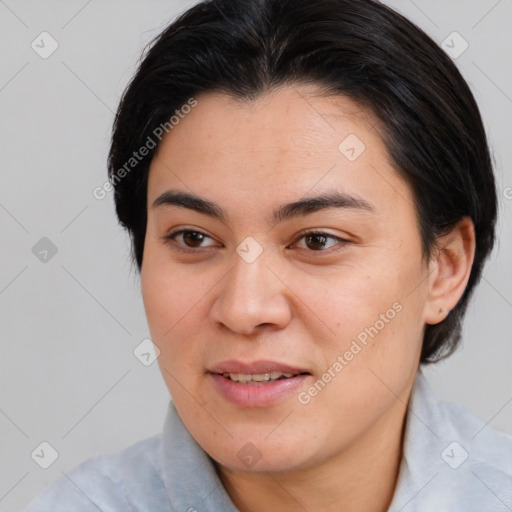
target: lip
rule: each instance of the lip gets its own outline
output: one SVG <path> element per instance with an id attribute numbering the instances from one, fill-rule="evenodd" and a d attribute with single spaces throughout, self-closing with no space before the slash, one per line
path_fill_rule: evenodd
<path id="1" fill-rule="evenodd" d="M 253 408 L 263 408 L 278 404 L 292 394 L 296 395 L 298 389 L 311 374 L 306 369 L 295 367 L 275 361 L 257 361 L 250 363 L 244 363 L 240 361 L 231 360 L 217 364 L 209 371 L 208 376 L 212 382 L 213 386 L 224 399 L 240 407 Z M 276 371 L 295 374 L 293 377 L 260 384 L 242 384 L 231 380 L 221 374 L 226 373 L 258 374 L 271 372 Z"/>
<path id="2" fill-rule="evenodd" d="M 290 373 L 294 374 L 305 373 L 309 373 L 308 369 L 297 367 L 293 367 L 281 362 L 269 360 L 262 360 L 246 363 L 236 360 L 229 360 L 217 364 L 212 367 L 209 372 L 218 374 L 227 373 L 256 374 L 260 374 L 275 371 L 279 371 L 283 373 Z"/>

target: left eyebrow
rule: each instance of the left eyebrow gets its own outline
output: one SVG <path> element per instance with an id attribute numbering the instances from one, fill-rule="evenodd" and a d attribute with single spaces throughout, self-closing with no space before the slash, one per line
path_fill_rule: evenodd
<path id="1" fill-rule="evenodd" d="M 368 201 L 360 197 L 336 191 L 332 191 L 323 193 L 317 196 L 304 198 L 293 202 L 282 205 L 275 209 L 267 220 L 272 224 L 280 223 L 293 218 L 312 214 L 319 211 L 334 208 L 357 210 L 375 214 L 375 207 Z M 153 208 L 166 205 L 169 206 L 176 206 L 193 210 L 219 220 L 225 224 L 228 216 L 220 206 L 211 201 L 187 192 L 176 190 L 168 190 L 160 195 L 152 204 Z"/>

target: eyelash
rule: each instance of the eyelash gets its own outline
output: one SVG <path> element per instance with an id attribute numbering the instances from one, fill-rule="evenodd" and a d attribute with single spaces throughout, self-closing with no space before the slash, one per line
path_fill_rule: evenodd
<path id="1" fill-rule="evenodd" d="M 300 234 L 298 240 L 302 239 L 308 236 L 312 236 L 317 235 L 337 241 L 340 247 L 330 250 L 310 250 L 306 249 L 306 251 L 311 253 L 330 254 L 340 251 L 343 247 L 351 242 L 348 240 L 326 233 L 319 231 L 307 231 Z M 175 238 L 179 235 L 187 233 L 197 233 L 209 238 L 212 238 L 202 231 L 189 229 L 182 229 L 164 236 L 162 236 L 164 243 L 171 245 L 177 250 L 188 253 L 197 253 L 200 248 L 193 248 L 176 245 Z"/>

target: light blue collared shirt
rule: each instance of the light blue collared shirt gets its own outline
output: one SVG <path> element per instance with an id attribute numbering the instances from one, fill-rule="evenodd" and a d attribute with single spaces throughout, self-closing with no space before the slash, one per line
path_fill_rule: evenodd
<path id="1" fill-rule="evenodd" d="M 417 375 L 411 396 L 406 423 L 403 457 L 396 489 L 389 512 L 502 512 L 512 509 L 512 435 L 497 431 L 461 406 L 437 401 L 421 369 Z M 221 483 L 211 459 L 195 441 L 183 424 L 172 402 L 170 402 L 162 433 L 141 441 L 116 454 L 98 456 L 84 462 L 55 482 L 29 505 L 23 512 L 200 512 L 238 512 Z"/>

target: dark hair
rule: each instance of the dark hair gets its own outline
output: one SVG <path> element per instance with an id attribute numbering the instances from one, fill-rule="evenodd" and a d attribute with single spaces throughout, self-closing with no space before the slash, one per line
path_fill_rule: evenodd
<path id="1" fill-rule="evenodd" d="M 424 255 L 428 258 L 438 238 L 464 216 L 472 218 L 476 233 L 476 253 L 468 284 L 458 304 L 440 324 L 426 326 L 421 357 L 423 363 L 436 361 L 452 353 L 461 337 L 461 323 L 471 294 L 481 275 L 483 265 L 494 244 L 497 202 L 493 171 L 486 135 L 477 104 L 467 84 L 450 58 L 422 30 L 392 9 L 374 0 L 211 0 L 197 4 L 179 17 L 151 42 L 121 100 L 115 120 L 108 162 L 110 182 L 114 185 L 117 216 L 131 236 L 133 257 L 141 271 L 147 218 L 146 199 L 149 166 L 158 146 L 154 140 L 158 127 L 172 128 L 169 118 L 199 92 L 224 92 L 236 98 L 250 100 L 283 84 L 316 83 L 324 93 L 345 95 L 371 110 L 383 126 L 382 136 L 397 171 L 409 184 L 414 194 Z M 146 158 L 130 161 L 135 150 L 150 147 Z"/>

